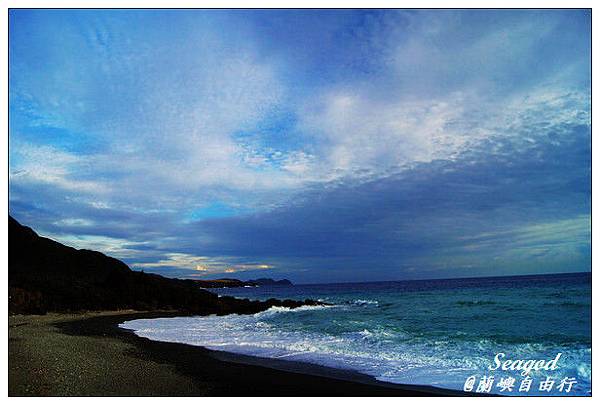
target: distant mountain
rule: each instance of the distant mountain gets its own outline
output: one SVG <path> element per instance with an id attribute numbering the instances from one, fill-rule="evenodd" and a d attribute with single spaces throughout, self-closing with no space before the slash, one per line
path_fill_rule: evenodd
<path id="1" fill-rule="evenodd" d="M 158 275 L 132 271 L 124 262 L 95 251 L 74 249 L 47 238 L 38 236 L 31 228 L 23 226 L 9 216 L 9 267 L 9 313 L 44 313 L 48 311 L 59 311 L 135 309 L 142 310 L 171 309 L 197 314 L 255 313 L 273 306 L 296 307 L 302 305 L 315 305 L 315 301 L 268 300 L 264 302 L 237 299 L 230 297 L 221 297 L 200 288 L 194 280 L 182 280 L 166 278 Z"/>
<path id="2" fill-rule="evenodd" d="M 273 279 L 269 278 L 258 278 L 260 279 L 246 281 L 248 282 L 246 283 L 250 283 L 258 285 L 270 285 L 287 286 L 291 286 L 293 285 L 291 281 L 286 279 L 278 280 L 277 281 Z"/>
<path id="3" fill-rule="evenodd" d="M 229 288 L 250 286 L 253 287 L 257 286 L 257 284 L 250 282 L 242 281 L 237 279 L 223 278 L 224 279 L 204 280 L 193 280 L 197 285 L 203 288 L 225 288 L 225 287 Z"/>
<path id="4" fill-rule="evenodd" d="M 251 287 L 255 287 L 263 285 L 289 286 L 293 285 L 290 281 L 286 279 L 280 280 L 274 280 L 270 278 L 261 278 L 254 280 L 243 281 L 238 279 L 222 278 L 223 279 L 205 280 L 193 280 L 196 284 L 203 288 L 220 288 Z"/>

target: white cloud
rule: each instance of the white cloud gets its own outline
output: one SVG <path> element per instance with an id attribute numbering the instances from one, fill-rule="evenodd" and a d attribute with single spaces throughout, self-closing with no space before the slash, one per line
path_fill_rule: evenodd
<path id="1" fill-rule="evenodd" d="M 85 249 L 99 251 L 110 256 L 125 260 L 139 256 L 140 252 L 134 249 L 124 248 L 130 242 L 125 239 L 105 236 L 91 235 L 78 235 L 54 233 L 43 233 L 42 235 L 58 241 L 72 247 L 79 249 Z"/>
<path id="2" fill-rule="evenodd" d="M 87 200 L 108 205 L 113 201 L 146 210 L 150 204 L 165 209 L 210 199 L 218 192 L 271 195 L 297 189 L 310 182 L 325 182 L 348 176 L 375 176 L 420 162 L 453 158 L 488 137 L 508 134 L 542 122 L 531 113 L 556 114 L 552 121 L 579 119 L 577 106 L 545 103 L 535 93 L 543 92 L 535 82 L 519 88 L 520 94 L 486 94 L 491 88 L 484 78 L 491 78 L 500 61 L 505 67 L 519 55 L 524 55 L 557 24 L 550 19 L 544 24 L 523 18 L 511 20 L 511 30 L 501 23 L 490 27 L 475 42 L 456 34 L 462 30 L 461 12 L 410 12 L 400 11 L 367 20 L 356 43 L 370 51 L 378 70 L 366 80 L 354 77 L 315 88 L 308 94 L 296 94 L 297 83 L 286 80 L 285 59 L 266 58 L 251 35 L 241 44 L 221 34 L 212 24 L 182 22 L 185 40 L 173 45 L 171 36 L 146 38 L 141 31 L 131 30 L 116 19 L 95 17 L 85 30 L 69 25 L 63 32 L 65 44 L 51 38 L 47 45 L 48 71 L 42 84 L 32 73 L 16 75 L 10 94 L 30 100 L 38 124 L 65 127 L 103 145 L 96 151 L 86 151 L 85 157 L 48 146 L 33 145 L 13 147 L 10 152 L 23 157 L 11 167 L 11 183 L 39 182 L 91 196 Z M 283 106 L 296 111 L 298 143 L 292 150 L 278 150 L 266 140 L 250 146 L 234 136 L 239 131 L 256 131 L 258 124 Z M 65 51 L 86 50 L 80 59 L 65 58 Z M 514 54 L 502 53 L 509 43 Z M 451 50 L 447 38 L 455 38 Z M 12 141 L 22 135 L 11 133 Z"/>
<path id="3" fill-rule="evenodd" d="M 199 256 L 182 253 L 168 253 L 164 259 L 152 262 L 146 262 L 134 263 L 131 265 L 135 268 L 139 268 L 143 269 L 146 268 L 155 269 L 153 268 L 169 267 L 201 271 L 208 271 L 207 261 L 210 258 L 203 256 Z"/>
<path id="4" fill-rule="evenodd" d="M 71 191 L 99 194 L 107 192 L 108 186 L 98 181 L 78 179 L 77 175 L 88 163 L 87 158 L 72 154 L 50 146 L 30 144 L 16 141 L 10 144 L 10 153 L 11 157 L 9 178 L 10 182 L 21 184 L 25 183 L 36 184 L 42 183 L 56 186 Z"/>
<path id="5" fill-rule="evenodd" d="M 302 113 L 301 127 L 304 131 L 317 134 L 320 147 L 318 164 L 311 167 L 319 171 L 320 180 L 328 180 L 348 176 L 360 176 L 363 172 L 375 176 L 409 167 L 415 163 L 430 162 L 437 159 L 454 160 L 467 151 L 477 151 L 483 142 L 509 142 L 515 146 L 527 147 L 527 143 L 545 137 L 550 129 L 556 131 L 569 126 L 590 124 L 589 95 L 584 91 L 547 85 L 539 85 L 516 93 L 494 98 L 475 92 L 454 92 L 441 97 L 418 100 L 401 98 L 395 101 L 374 97 L 367 92 L 340 90 L 334 90 L 309 105 Z"/>

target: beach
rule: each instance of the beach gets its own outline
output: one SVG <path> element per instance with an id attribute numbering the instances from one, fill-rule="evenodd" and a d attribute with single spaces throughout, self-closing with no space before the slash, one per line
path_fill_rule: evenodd
<path id="1" fill-rule="evenodd" d="M 424 387 L 384 383 L 364 374 L 300 363 L 277 361 L 213 351 L 200 347 L 183 344 L 160 342 L 139 337 L 130 331 L 117 327 L 121 323 L 133 319 L 177 316 L 182 313 L 166 312 L 111 311 L 73 314 L 9 315 L 9 396 L 407 396 L 460 395 L 460 392 Z"/>

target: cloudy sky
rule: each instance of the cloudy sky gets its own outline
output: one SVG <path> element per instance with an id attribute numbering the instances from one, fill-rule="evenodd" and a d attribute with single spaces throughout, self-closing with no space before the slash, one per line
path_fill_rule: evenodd
<path id="1" fill-rule="evenodd" d="M 591 187 L 590 11 L 466 11 L 368 10 L 298 11 L 248 10 L 127 11 L 11 10 L 9 17 L 10 122 L 9 145 L 9 213 L 44 235 L 75 247 L 99 250 L 125 261 L 134 269 L 185 278 L 254 277 L 289 278 L 296 282 L 364 281 L 590 271 Z"/>

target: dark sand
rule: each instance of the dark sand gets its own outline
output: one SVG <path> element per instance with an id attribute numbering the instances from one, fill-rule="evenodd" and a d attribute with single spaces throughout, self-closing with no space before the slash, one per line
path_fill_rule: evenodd
<path id="1" fill-rule="evenodd" d="M 139 337 L 130 331 L 118 328 L 118 324 L 130 319 L 172 316 L 177 314 L 166 312 L 145 313 L 132 311 L 77 314 L 17 315 L 9 317 L 9 396 L 418 396 L 461 395 L 465 393 L 425 387 L 382 383 L 367 375 L 301 363 L 265 359 L 231 354 L 183 344 L 159 342 Z"/>

